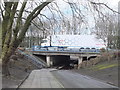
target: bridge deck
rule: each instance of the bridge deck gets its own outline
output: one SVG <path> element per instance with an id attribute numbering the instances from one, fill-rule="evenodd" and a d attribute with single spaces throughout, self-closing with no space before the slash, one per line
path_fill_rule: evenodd
<path id="1" fill-rule="evenodd" d="M 99 56 L 101 54 L 98 52 L 74 52 L 60 51 L 32 51 L 33 54 L 46 55 L 66 55 L 71 56 L 69 55 L 80 56 Z"/>

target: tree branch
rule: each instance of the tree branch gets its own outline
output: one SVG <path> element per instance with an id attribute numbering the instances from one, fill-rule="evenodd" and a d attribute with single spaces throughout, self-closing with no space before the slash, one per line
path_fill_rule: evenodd
<path id="1" fill-rule="evenodd" d="M 24 25 L 22 29 L 20 34 L 19 34 L 18 38 L 19 44 L 23 39 L 24 37 L 26 32 L 29 27 L 32 20 L 39 15 L 40 11 L 46 6 L 53 1 L 55 0 L 46 0 L 48 1 L 44 2 L 33 10 L 28 16 Z"/>
<path id="2" fill-rule="evenodd" d="M 35 23 L 35 21 L 30 22 L 38 29 L 42 30 L 43 31 L 38 24 Z M 26 20 L 26 18 L 22 17 L 23 20 Z M 13 18 L 17 18 L 19 17 L 15 17 Z"/>
<path id="3" fill-rule="evenodd" d="M 4 20 L 4 16 L 2 8 L 0 7 L 2 17 Z"/>
<path id="4" fill-rule="evenodd" d="M 20 25 L 20 24 L 22 17 L 22 15 L 24 11 L 25 7 L 27 3 L 26 0 L 24 0 L 24 1 L 20 10 L 18 16 L 16 23 L 16 26 L 14 30 L 15 35 L 16 37 L 19 31 Z"/>
<path id="5" fill-rule="evenodd" d="M 38 11 L 36 10 L 38 12 L 34 13 L 33 17 L 32 17 L 32 20 L 39 15 L 38 14 L 40 14 L 40 12 L 45 6 L 47 6 L 49 3 L 51 3 L 51 2 L 44 2 L 41 4 L 40 7 L 38 5 L 39 8 Z M 53 1 L 53 0 L 50 0 L 50 1 Z M 49 1 L 49 0 L 48 0 Z"/>
<path id="6" fill-rule="evenodd" d="M 102 5 L 104 5 L 106 7 L 110 10 L 116 13 L 120 14 L 120 12 L 114 10 L 104 3 L 97 3 L 90 1 L 91 4 Z"/>
<path id="7" fill-rule="evenodd" d="M 3 19 L 3 25 L 2 26 L 3 26 L 3 36 L 2 36 L 2 39 L 3 39 L 2 44 L 4 45 L 4 43 L 10 43 L 10 40 L 4 38 L 9 36 L 9 39 L 10 39 L 11 36 L 11 33 L 12 33 L 12 26 L 14 21 L 14 16 L 16 12 L 16 10 L 18 5 L 18 2 L 11 2 L 10 5 L 9 4 L 8 2 L 6 7 L 6 9 L 8 9 L 8 11 L 6 11 L 5 18 Z M 7 8 L 8 6 L 9 8 Z M 9 19 L 8 18 L 9 17 Z M 12 5 L 12 6 L 11 5 Z M 10 7 L 9 6 L 10 6 Z M 5 24 L 5 25 L 4 25 Z M 8 44 L 9 45 L 9 44 Z"/>

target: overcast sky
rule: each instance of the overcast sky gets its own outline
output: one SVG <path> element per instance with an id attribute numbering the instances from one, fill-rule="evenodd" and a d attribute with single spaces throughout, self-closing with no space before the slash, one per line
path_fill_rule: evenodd
<path id="1" fill-rule="evenodd" d="M 63 1 L 69 1 L 67 0 L 55 0 L 60 8 L 61 11 L 62 9 L 62 13 L 63 11 L 65 15 L 66 13 L 66 16 L 70 18 L 71 14 L 71 9 L 67 6 L 70 6 Z M 106 4 L 111 8 L 117 11 L 118 7 L 118 3 L 120 0 L 90 0 L 88 1 L 92 1 L 97 2 L 97 1 L 102 2 Z M 88 0 L 69 0 L 71 2 L 81 2 L 85 5 Z M 45 15 L 49 17 L 50 15 L 50 11 L 49 11 L 45 9 L 41 11 L 45 14 Z M 88 18 L 91 17 L 90 14 L 90 12 L 85 13 L 87 12 L 86 11 L 84 12 L 87 17 L 87 13 L 88 14 Z M 93 24 L 93 23 L 92 19 L 89 19 L 89 22 L 92 26 Z M 38 2 L 43 0 L 35 0 L 35 1 L 39 1 Z M 35 7 L 33 4 L 33 9 Z M 82 10 L 84 11 L 83 8 Z M 16 1 L 18 0 L 14 0 Z M 44 0 L 45 1 L 47 0 Z M 83 26 L 83 28 L 84 28 L 84 27 Z"/>
<path id="2" fill-rule="evenodd" d="M 108 2 L 108 6 L 109 4 L 111 8 L 117 9 L 118 7 L 118 3 L 120 0 L 103 0 L 105 3 L 105 1 Z"/>
<path id="3" fill-rule="evenodd" d="M 61 11 L 64 12 L 64 16 L 65 15 L 70 19 L 72 15 L 71 9 L 70 8 L 68 4 L 63 1 L 69 1 L 67 0 L 58 0 L 60 1 L 56 0 L 55 0 L 60 8 Z M 92 31 L 89 29 L 94 27 L 94 19 L 91 17 L 93 17 L 91 12 L 89 10 L 89 12 L 84 9 L 82 9 L 82 12 L 85 14 L 87 22 L 88 22 L 89 26 L 88 29 L 89 27 L 88 31 L 86 31 L 86 25 L 81 28 L 83 31 L 89 32 Z M 119 0 L 89 0 L 90 1 L 104 3 L 114 10 L 117 11 L 118 9 L 118 4 Z M 78 5 L 82 3 L 85 7 L 86 3 L 88 0 L 69 0 L 71 3 L 77 3 Z M 48 15 L 48 18 L 51 14 L 50 15 L 51 12 L 46 10 L 45 8 L 43 11 L 45 15 Z M 108 12 L 109 12 L 107 8 L 106 10 Z M 58 12 L 54 13 L 54 14 L 58 14 L 56 13 Z M 103 9 L 104 11 L 105 6 Z M 93 14 L 95 14 L 94 12 Z"/>

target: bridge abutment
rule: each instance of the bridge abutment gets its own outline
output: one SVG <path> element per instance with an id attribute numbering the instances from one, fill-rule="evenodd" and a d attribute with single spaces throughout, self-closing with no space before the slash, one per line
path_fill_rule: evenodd
<path id="1" fill-rule="evenodd" d="M 82 65 L 83 57 L 80 56 L 78 59 L 78 68 L 79 70 L 81 63 Z"/>
<path id="2" fill-rule="evenodd" d="M 46 62 L 48 67 L 52 66 L 52 62 L 53 64 L 51 57 L 52 56 L 46 56 Z"/>

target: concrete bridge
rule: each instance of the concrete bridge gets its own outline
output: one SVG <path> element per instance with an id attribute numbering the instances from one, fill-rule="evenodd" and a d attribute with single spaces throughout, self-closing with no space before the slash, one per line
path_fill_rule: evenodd
<path id="1" fill-rule="evenodd" d="M 81 64 L 84 59 L 89 60 L 90 58 L 100 56 L 100 53 L 96 52 L 79 52 L 65 51 L 32 51 L 32 54 L 36 55 L 43 59 L 43 57 L 46 62 L 48 66 L 49 67 L 59 64 L 66 64 L 64 63 L 69 64 L 70 60 L 70 56 L 74 56 L 74 57 L 78 58 L 78 65 Z"/>

